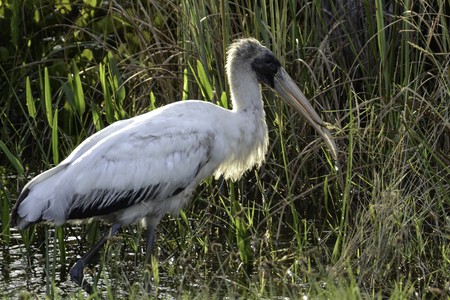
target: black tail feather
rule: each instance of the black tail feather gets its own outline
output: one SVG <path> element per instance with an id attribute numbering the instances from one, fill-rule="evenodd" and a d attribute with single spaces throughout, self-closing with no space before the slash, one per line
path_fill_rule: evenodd
<path id="1" fill-rule="evenodd" d="M 28 188 L 24 190 L 23 190 L 19 196 L 19 197 L 13 208 L 11 213 L 10 226 L 13 227 L 18 227 L 23 220 L 23 218 L 18 214 L 18 210 L 20 205 L 22 202 L 28 195 L 30 191 Z M 29 224 L 31 225 L 28 225 L 24 228 L 22 229 L 25 229 L 33 225 L 34 224 Z"/>

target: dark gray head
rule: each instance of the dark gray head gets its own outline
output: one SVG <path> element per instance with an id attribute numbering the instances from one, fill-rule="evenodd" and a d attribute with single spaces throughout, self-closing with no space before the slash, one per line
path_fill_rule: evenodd
<path id="1" fill-rule="evenodd" d="M 256 39 L 250 38 L 245 39 L 241 39 L 234 42 L 231 45 L 228 51 L 228 60 L 227 69 L 229 74 L 232 64 L 239 64 L 241 67 L 248 63 L 253 72 L 258 80 L 273 89 L 274 87 L 274 77 L 281 67 L 281 64 L 273 53 L 265 47 L 260 44 Z"/>

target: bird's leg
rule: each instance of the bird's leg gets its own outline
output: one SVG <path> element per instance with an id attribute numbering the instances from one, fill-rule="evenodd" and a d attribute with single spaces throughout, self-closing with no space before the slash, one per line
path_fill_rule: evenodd
<path id="1" fill-rule="evenodd" d="M 88 263 L 99 251 L 102 246 L 106 243 L 107 239 L 115 234 L 121 226 L 121 223 L 116 223 L 109 229 L 106 232 L 102 238 L 73 266 L 69 272 L 70 277 L 74 281 L 82 288 L 88 293 L 91 294 L 92 292 L 92 286 L 88 283 L 84 281 L 83 269 Z"/>
<path id="2" fill-rule="evenodd" d="M 153 226 L 149 225 L 147 227 L 147 262 L 150 257 L 152 253 L 152 249 L 154 241 L 155 229 Z"/>
<path id="3" fill-rule="evenodd" d="M 146 254 L 145 265 L 147 265 L 152 262 L 150 260 L 152 252 L 152 249 L 154 241 L 155 230 L 154 226 L 148 225 L 147 226 L 147 250 Z M 144 281 L 145 287 L 149 293 L 150 291 L 151 293 L 151 281 L 150 279 L 151 277 L 149 272 L 145 273 L 148 274 L 146 279 L 144 275 Z"/>

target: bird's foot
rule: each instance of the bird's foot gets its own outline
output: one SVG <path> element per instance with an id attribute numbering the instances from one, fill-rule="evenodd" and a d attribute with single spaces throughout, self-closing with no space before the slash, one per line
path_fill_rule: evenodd
<path id="1" fill-rule="evenodd" d="M 147 291 L 147 293 L 151 293 L 152 289 L 151 277 L 151 273 L 147 270 L 148 271 L 144 272 L 143 285 L 145 291 Z"/>
<path id="2" fill-rule="evenodd" d="M 151 293 L 152 291 L 152 285 L 150 280 L 148 280 L 144 282 L 144 289 L 148 292 L 146 293 Z"/>
<path id="3" fill-rule="evenodd" d="M 86 281 L 84 279 L 83 268 L 84 270 L 84 264 L 78 262 L 73 266 L 69 272 L 69 274 L 72 280 L 76 283 L 84 290 L 89 294 L 91 295 L 93 290 L 91 285 Z"/>

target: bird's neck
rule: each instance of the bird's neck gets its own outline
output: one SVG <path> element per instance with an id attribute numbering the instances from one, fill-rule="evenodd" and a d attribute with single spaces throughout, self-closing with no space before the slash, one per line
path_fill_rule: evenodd
<path id="1" fill-rule="evenodd" d="M 268 143 L 268 135 L 264 112 L 260 85 L 256 80 L 252 79 L 255 76 L 242 76 L 242 74 L 234 74 L 229 81 L 233 106 L 233 112 L 226 121 L 228 130 L 223 134 L 228 136 L 226 140 L 230 142 L 225 145 L 224 151 L 227 157 L 218 168 L 215 174 L 217 176 L 222 175 L 226 178 L 237 179 L 247 170 L 255 166 L 260 166 L 265 157 Z"/>
<path id="2" fill-rule="evenodd" d="M 233 107 L 233 111 L 238 112 L 249 112 L 263 116 L 263 105 L 261 92 L 261 88 L 259 82 L 252 76 L 246 76 L 244 72 L 243 74 L 236 74 L 229 80 L 230 86 L 231 95 L 231 99 Z"/>

